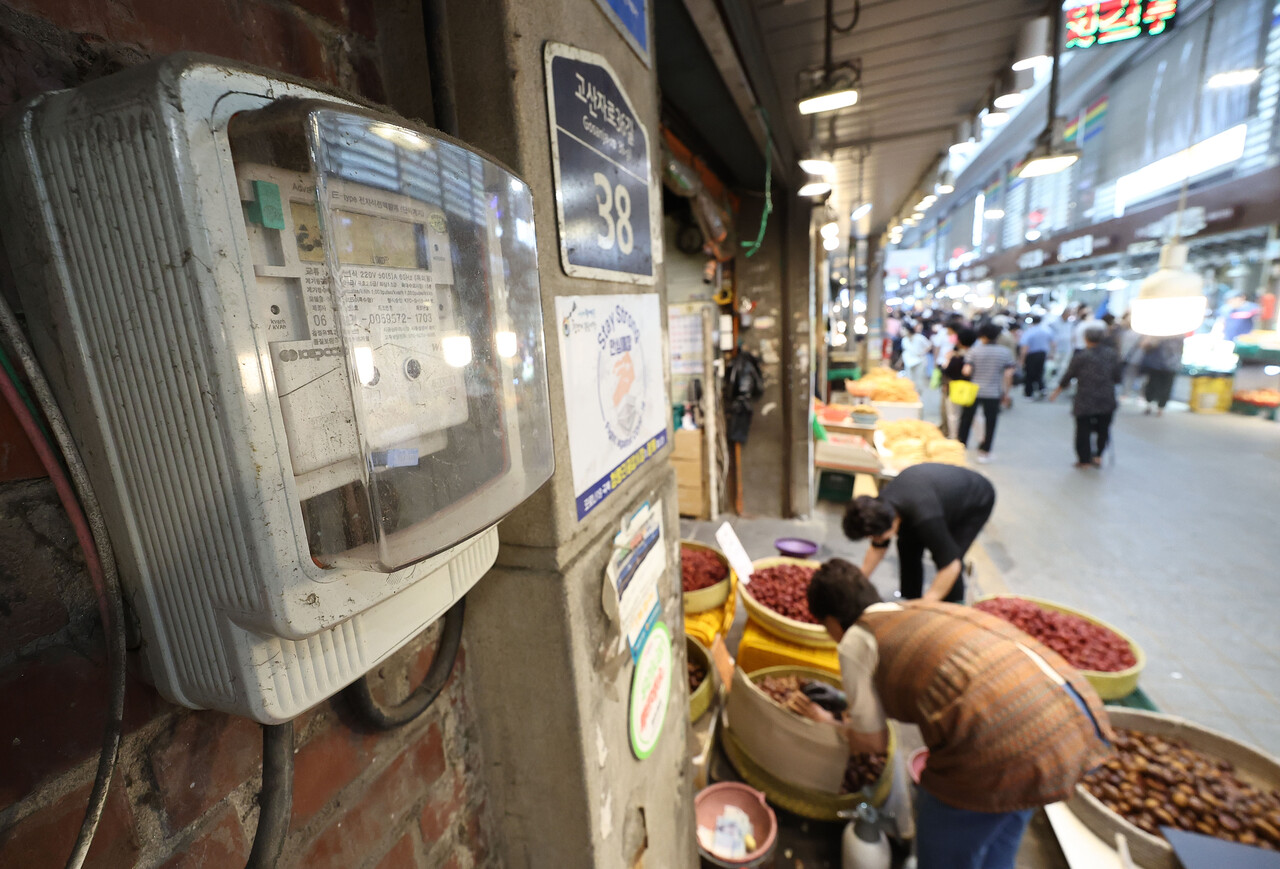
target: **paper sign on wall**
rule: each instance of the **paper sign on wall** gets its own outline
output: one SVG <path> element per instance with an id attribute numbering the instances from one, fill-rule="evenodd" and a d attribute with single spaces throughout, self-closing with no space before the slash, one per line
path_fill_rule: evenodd
<path id="1" fill-rule="evenodd" d="M 577 517 L 581 520 L 668 443 L 667 424 L 670 409 L 665 390 L 660 306 L 657 294 L 610 295 L 557 297 L 555 303 L 566 414 L 568 419 L 569 448 Z"/>

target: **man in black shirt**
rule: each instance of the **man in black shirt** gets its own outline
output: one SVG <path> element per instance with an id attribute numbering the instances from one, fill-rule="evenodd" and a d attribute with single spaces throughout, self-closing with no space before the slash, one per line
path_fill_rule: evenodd
<path id="1" fill-rule="evenodd" d="M 994 510 L 995 489 L 983 475 L 961 467 L 931 463 L 910 466 L 883 487 L 878 498 L 863 496 L 855 499 L 847 509 L 841 526 L 851 541 L 870 537 L 870 545 L 863 562 L 862 573 L 869 577 L 881 561 L 892 539 L 897 536 L 900 565 L 900 588 L 903 599 L 922 598 L 924 550 L 928 549 L 938 570 L 932 584 L 923 596 L 927 600 L 961 603 L 964 597 L 963 558 Z"/>

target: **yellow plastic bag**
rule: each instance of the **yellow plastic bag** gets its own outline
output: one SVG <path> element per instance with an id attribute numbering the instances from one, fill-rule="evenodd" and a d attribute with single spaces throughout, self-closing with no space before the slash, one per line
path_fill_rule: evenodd
<path id="1" fill-rule="evenodd" d="M 978 397 L 979 387 L 974 381 L 952 380 L 949 386 L 949 397 L 951 402 L 959 406 L 966 407 L 973 405 Z"/>

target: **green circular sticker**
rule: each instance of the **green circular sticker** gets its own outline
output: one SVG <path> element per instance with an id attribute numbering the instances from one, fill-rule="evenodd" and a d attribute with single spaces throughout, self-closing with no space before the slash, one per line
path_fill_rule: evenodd
<path id="1" fill-rule="evenodd" d="M 673 662 L 671 634 L 664 622 L 656 622 L 636 662 L 631 687 L 629 713 L 629 731 L 631 747 L 637 758 L 643 760 L 651 754 L 659 739 L 669 704 Z"/>

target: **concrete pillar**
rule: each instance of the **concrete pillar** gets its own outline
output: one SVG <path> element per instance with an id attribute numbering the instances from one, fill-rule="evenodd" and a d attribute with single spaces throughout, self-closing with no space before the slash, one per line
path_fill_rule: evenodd
<path id="1" fill-rule="evenodd" d="M 806 516 L 811 512 L 814 500 L 811 415 L 816 361 L 815 344 L 817 317 L 815 306 L 814 258 L 810 227 L 810 208 L 798 206 L 793 197 L 786 202 L 782 213 L 786 234 L 783 305 L 785 318 L 784 339 L 784 405 L 787 423 L 788 475 L 787 501 L 785 506 L 786 516 Z"/>
<path id="2" fill-rule="evenodd" d="M 654 72 L 634 53 L 598 6 L 586 0 L 468 0 L 448 4 L 461 138 L 509 165 L 529 183 L 534 195 L 552 416 L 557 466 L 553 479 L 501 524 L 498 564 L 470 593 L 466 634 L 468 665 L 493 808 L 499 865 L 510 869 L 588 867 L 693 867 L 696 863 L 690 784 L 685 771 L 686 688 L 678 571 L 669 567 L 658 585 L 663 617 L 674 637 L 675 672 L 666 722 L 656 750 L 643 762 L 632 755 L 628 738 L 628 697 L 633 667 L 629 655 L 610 652 L 614 636 L 600 601 L 605 568 L 621 518 L 646 500 L 663 503 L 668 565 L 675 564 L 679 537 L 675 479 L 667 458 L 669 448 L 647 462 L 581 522 L 575 511 L 554 297 L 652 291 L 664 296 L 661 268 L 654 289 L 568 277 L 561 271 L 546 99 L 543 47 L 550 40 L 605 55 L 649 131 L 653 177 L 660 180 L 657 90 Z"/>
<path id="3" fill-rule="evenodd" d="M 860 353 L 860 364 L 864 372 L 881 364 L 881 345 L 884 333 L 884 270 L 878 237 L 868 237 L 867 242 L 867 309 L 865 314 L 868 331 Z"/>

